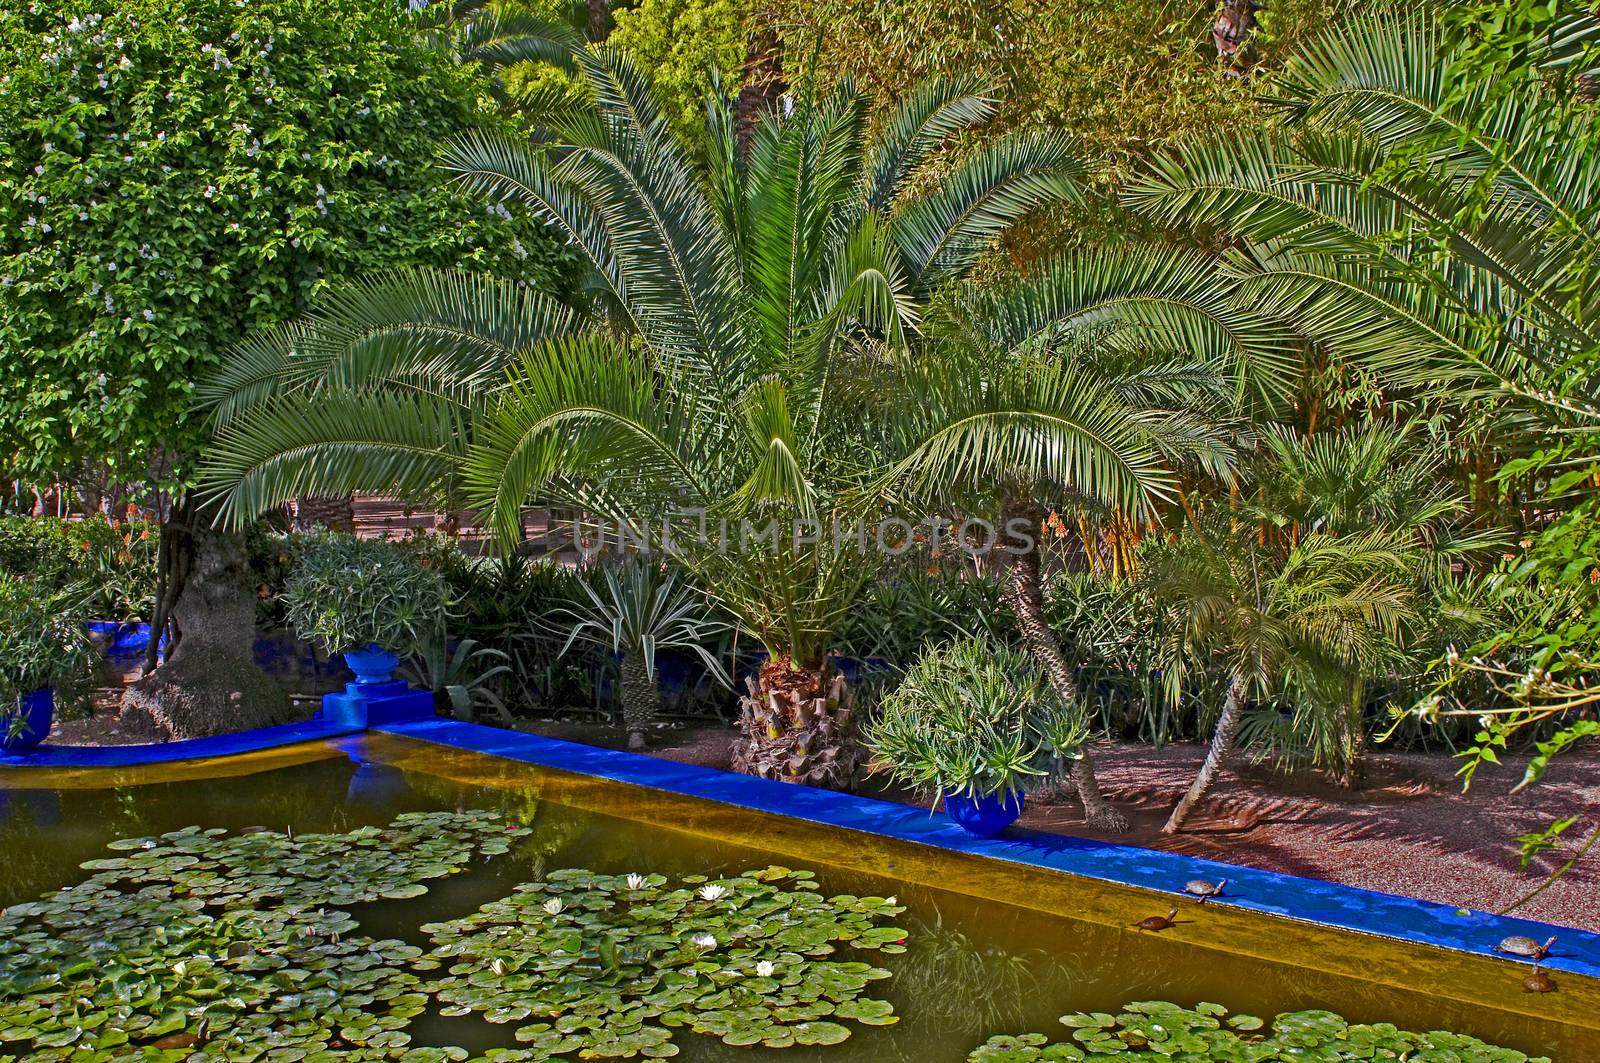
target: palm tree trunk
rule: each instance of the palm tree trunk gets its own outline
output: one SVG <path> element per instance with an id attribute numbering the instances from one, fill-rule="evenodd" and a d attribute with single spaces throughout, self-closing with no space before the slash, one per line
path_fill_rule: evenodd
<path id="1" fill-rule="evenodd" d="M 774 28 L 769 25 L 760 27 L 752 34 L 743 72 L 743 80 L 735 104 L 737 146 L 741 156 L 747 157 L 762 116 L 776 104 L 788 87 L 782 73 L 781 42 Z"/>
<path id="2" fill-rule="evenodd" d="M 657 687 L 647 667 L 642 653 L 630 652 L 625 654 L 621 663 L 621 698 L 625 725 L 628 733 L 628 749 L 641 750 L 646 747 L 645 731 L 658 712 L 660 699 Z"/>
<path id="3" fill-rule="evenodd" d="M 1196 805 L 1205 795 L 1214 782 L 1217 774 L 1233 748 L 1243 714 L 1244 700 L 1244 685 L 1237 679 L 1230 682 L 1222 712 L 1218 720 L 1206 758 L 1189 789 L 1176 805 L 1162 831 L 1165 835 L 1179 832 Z"/>
<path id="4" fill-rule="evenodd" d="M 1357 674 L 1350 681 L 1348 696 L 1340 714 L 1340 761 L 1337 779 L 1342 788 L 1353 791 L 1360 788 L 1364 779 L 1366 744 L 1366 733 L 1363 709 L 1365 685 L 1363 678 Z"/>
<path id="5" fill-rule="evenodd" d="M 593 44 L 605 43 L 613 27 L 613 22 L 610 11 L 608 0 L 586 0 L 586 37 Z"/>
<path id="6" fill-rule="evenodd" d="M 1003 509 L 1001 524 L 1012 554 L 1006 596 L 1030 654 L 1038 661 L 1057 695 L 1068 705 L 1080 703 L 1080 693 L 1073 673 L 1047 620 L 1044 603 L 1037 541 L 1022 543 L 1012 538 L 1008 531 L 1014 518 L 1029 521 L 1036 537 L 1041 513 L 1030 502 L 1009 504 Z M 1072 770 L 1073 784 L 1084 807 L 1086 824 L 1094 829 L 1120 833 L 1131 829 L 1130 821 L 1105 800 L 1099 788 L 1090 756 L 1086 748 L 1080 748 Z"/>
<path id="7" fill-rule="evenodd" d="M 766 660 L 756 675 L 746 679 L 748 694 L 741 699 L 740 734 L 733 746 L 733 769 L 760 777 L 838 789 L 852 788 L 862 756 L 857 736 L 852 694 L 841 675 L 831 669 L 804 668 L 785 656 Z"/>
<path id="8" fill-rule="evenodd" d="M 1237 71 L 1247 70 L 1255 63 L 1252 44 L 1257 24 L 1255 12 L 1265 6 L 1258 0 L 1222 0 L 1214 21 L 1212 36 L 1219 58 L 1225 60 Z"/>

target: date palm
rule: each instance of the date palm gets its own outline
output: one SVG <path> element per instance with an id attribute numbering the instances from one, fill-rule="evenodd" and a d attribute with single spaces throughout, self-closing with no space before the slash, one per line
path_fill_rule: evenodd
<path id="1" fill-rule="evenodd" d="M 447 166 L 494 202 L 515 200 L 542 215 L 572 242 L 591 267 L 598 312 L 581 317 L 513 284 L 436 273 L 387 279 L 350 294 L 304 323 L 242 349 L 203 394 L 219 421 L 205 486 L 236 524 L 296 493 L 371 489 L 423 500 L 462 499 L 480 508 L 503 544 L 516 543 L 525 505 L 560 503 L 609 522 L 649 528 L 685 508 L 704 516 L 712 535 L 678 535 L 677 557 L 770 651 L 744 705 L 737 763 L 758 775 L 845 784 L 856 767 L 849 697 L 827 663 L 832 631 L 873 568 L 866 553 L 788 529 L 831 529 L 835 520 L 860 516 L 880 467 L 912 452 L 975 468 L 1004 452 L 1039 470 L 1048 462 L 1081 496 L 1108 505 L 1135 505 L 1166 480 L 1157 446 L 1120 397 L 1091 376 L 1041 362 L 1001 361 L 976 376 L 934 371 L 871 417 L 846 400 L 852 351 L 906 348 L 932 291 L 964 276 L 1000 235 L 1032 208 L 1076 194 L 1073 143 L 1061 136 L 1012 135 L 988 142 L 960 160 L 933 159 L 949 135 L 982 123 L 994 108 L 972 85 L 934 81 L 914 93 L 869 136 L 865 97 L 848 85 L 761 120 L 747 156 L 737 150 L 734 109 L 725 98 L 708 101 L 707 156 L 702 163 L 675 141 L 646 81 L 623 59 L 601 50 L 575 57 L 595 101 L 537 145 L 479 136 L 450 146 Z M 887 428 L 884 418 L 918 407 L 941 411 L 912 439 Z M 893 436 L 904 449 L 887 456 L 880 447 Z"/>
<path id="2" fill-rule="evenodd" d="M 1287 548 L 1261 537 L 1256 527 L 1224 513 L 1205 515 L 1172 543 L 1158 545 L 1147 557 L 1140 578 L 1172 614 L 1174 637 L 1169 641 L 1163 671 L 1169 697 L 1176 700 L 1194 669 L 1212 669 L 1225 677 L 1226 693 L 1203 765 L 1163 827 L 1163 833 L 1178 833 L 1231 754 L 1249 700 L 1274 696 L 1290 679 L 1305 688 L 1332 676 L 1365 670 L 1390 658 L 1393 641 L 1415 617 L 1414 582 L 1415 549 L 1404 537 L 1380 530 L 1344 537 L 1314 531 Z"/>
<path id="3" fill-rule="evenodd" d="M 1503 416 L 1509 429 L 1535 424 L 1600 427 L 1600 382 L 1575 354 L 1600 347 L 1600 318 L 1593 313 L 1600 291 L 1600 213 L 1594 209 L 1600 185 L 1600 145 L 1593 106 L 1552 95 L 1538 76 L 1505 85 L 1456 76 L 1462 56 L 1435 11 L 1426 9 L 1356 18 L 1316 39 L 1288 64 L 1274 88 L 1285 118 L 1280 128 L 1256 136 L 1210 135 L 1183 144 L 1125 192 L 1127 205 L 1161 223 L 1241 240 L 1222 272 L 1244 297 L 1344 358 L 1362 359 L 1387 383 L 1416 395 L 1452 394 Z M 1562 43 L 1600 38 L 1600 17 L 1576 12 L 1561 24 Z"/>
<path id="4" fill-rule="evenodd" d="M 1208 258 L 1196 252 L 1139 246 L 1070 254 L 1044 264 L 1029 279 L 959 294 L 943 304 L 925 343 L 897 380 L 875 388 L 883 396 L 941 391 L 920 382 L 933 375 L 955 373 L 976 388 L 994 386 L 987 366 L 1002 365 L 1089 383 L 1115 399 L 1124 429 L 1138 432 L 1167 469 L 1141 496 L 1110 507 L 1126 514 L 1173 495 L 1179 471 L 1229 478 L 1239 450 L 1250 441 L 1244 414 L 1276 404 L 1296 363 L 1289 330 L 1238 303 L 1227 285 L 1217 284 Z M 1024 422 L 986 428 L 994 437 L 977 455 L 965 450 L 948 452 L 920 444 L 944 412 L 924 402 L 904 417 L 904 437 L 885 449 L 904 454 L 883 473 L 891 492 L 925 507 L 948 506 L 985 515 L 999 529 L 1006 566 L 1005 599 L 1032 654 L 1064 704 L 1083 706 L 1076 673 L 1046 617 L 1041 568 L 1040 527 L 1049 512 L 1105 516 L 1104 494 L 1082 491 L 1079 470 L 1050 454 L 1051 436 Z M 1084 745 L 1071 762 L 1071 779 L 1091 827 L 1117 833 L 1130 824 L 1100 793 L 1090 752 Z"/>

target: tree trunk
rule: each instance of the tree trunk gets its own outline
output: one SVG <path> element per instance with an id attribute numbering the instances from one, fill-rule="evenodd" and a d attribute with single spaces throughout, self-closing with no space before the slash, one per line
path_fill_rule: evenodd
<path id="1" fill-rule="evenodd" d="M 613 22 L 610 11 L 608 0 L 587 0 L 586 37 L 592 43 L 604 43 L 613 28 Z"/>
<path id="2" fill-rule="evenodd" d="M 774 28 L 764 25 L 753 32 L 743 71 L 742 84 L 735 104 L 737 146 L 741 156 L 748 157 L 755 133 L 763 115 L 772 108 L 787 90 L 781 63 L 781 43 Z"/>
<path id="3" fill-rule="evenodd" d="M 1232 680 L 1229 685 L 1223 708 L 1217 723 L 1207 755 L 1192 785 L 1175 807 L 1161 832 L 1165 834 L 1178 833 L 1196 805 L 1205 795 L 1214 782 L 1217 774 L 1232 750 L 1243 714 L 1244 702 L 1244 686 L 1237 680 Z"/>
<path id="4" fill-rule="evenodd" d="M 277 681 L 256 668 L 252 656 L 255 633 L 255 601 L 244 534 L 222 532 L 210 527 L 205 513 L 196 514 L 190 530 L 192 558 L 187 580 L 173 603 L 172 614 L 183 636 L 161 665 L 128 687 L 122 701 L 122 720 L 126 730 L 175 739 L 207 736 L 287 722 L 293 716 L 287 692 Z"/>
<path id="5" fill-rule="evenodd" d="M 1257 23 L 1255 12 L 1266 6 L 1258 0 L 1222 0 L 1214 21 L 1212 35 L 1218 56 L 1239 72 L 1244 72 L 1254 65 L 1254 51 L 1252 44 Z"/>
<path id="6" fill-rule="evenodd" d="M 734 770 L 760 777 L 839 789 L 852 788 L 862 756 L 854 715 L 853 698 L 842 676 L 830 669 L 814 670 L 801 667 L 785 656 L 766 660 L 756 676 L 747 679 L 748 694 L 741 699 L 740 734 L 733 746 Z"/>
<path id="7" fill-rule="evenodd" d="M 1365 689 L 1364 679 L 1357 674 L 1351 678 L 1347 697 L 1340 714 L 1340 762 L 1338 766 L 1337 781 L 1342 788 L 1352 791 L 1360 789 L 1364 780 L 1365 759 L 1367 739 L 1364 715 Z"/>
<path id="8" fill-rule="evenodd" d="M 621 663 L 621 698 L 624 720 L 628 735 L 628 749 L 641 750 L 646 749 L 645 731 L 657 714 L 660 702 L 659 691 L 647 667 L 642 653 L 631 651 L 625 654 Z"/>
<path id="9" fill-rule="evenodd" d="M 1057 695 L 1068 705 L 1080 704 L 1081 698 L 1074 675 L 1047 620 L 1043 596 L 1037 538 L 1042 513 L 1030 503 L 1013 503 L 1004 507 L 1001 516 L 1001 532 L 1011 557 L 1006 595 L 1028 650 L 1042 668 Z M 1083 804 L 1086 824 L 1093 829 L 1119 833 L 1128 831 L 1132 826 L 1127 818 L 1106 802 L 1099 788 L 1088 749 L 1079 749 L 1072 771 L 1073 786 Z M 1027 520 L 1034 531 L 1034 543 L 1024 543 L 1011 536 L 1009 530 L 1012 519 Z"/>
<path id="10" fill-rule="evenodd" d="M 341 497 L 323 497 L 303 496 L 295 499 L 293 528 L 302 531 L 320 528 L 341 532 L 354 532 L 353 496 L 346 495 Z"/>

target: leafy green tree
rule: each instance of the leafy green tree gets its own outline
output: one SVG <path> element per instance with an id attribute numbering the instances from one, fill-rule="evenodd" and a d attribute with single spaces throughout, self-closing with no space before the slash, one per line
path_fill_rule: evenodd
<path id="1" fill-rule="evenodd" d="M 87 461 L 104 463 L 115 481 L 155 480 L 181 491 L 206 434 L 202 418 L 190 416 L 194 386 L 242 336 L 299 314 L 327 286 L 359 272 L 422 262 L 514 271 L 544 287 L 562 289 L 562 255 L 541 227 L 495 204 L 476 203 L 442 180 L 434 165 L 439 140 L 483 124 L 477 79 L 419 36 L 419 23 L 403 6 L 382 2 L 180 0 L 172 3 L 69 0 L 59 4 L 0 3 L 0 387 L 0 460 L 5 476 L 31 480 L 74 478 Z M 288 703 L 250 664 L 249 594 L 240 539 L 211 534 L 208 519 L 180 502 L 163 540 L 167 574 L 158 622 L 174 602 L 183 638 L 166 663 L 129 695 L 170 734 L 195 734 L 274 719 Z M 185 579 L 228 581 L 184 596 Z"/>
<path id="2" fill-rule="evenodd" d="M 901 378 L 919 391 L 861 396 L 858 372 L 910 341 L 933 289 L 967 274 L 994 241 L 1032 208 L 1074 194 L 1072 142 L 1060 136 L 1020 135 L 992 140 L 954 161 L 938 153 L 946 138 L 988 119 L 994 106 L 966 85 L 935 81 L 920 87 L 868 137 L 866 98 L 848 87 L 762 118 L 747 158 L 737 147 L 731 101 L 709 101 L 708 158 L 698 163 L 675 138 L 645 79 L 613 52 L 577 56 L 596 103 L 539 149 L 488 136 L 465 138 L 450 148 L 450 166 L 491 198 L 514 197 L 547 216 L 590 262 L 606 316 L 580 324 L 524 290 L 429 274 L 377 284 L 306 323 L 240 352 L 207 394 L 220 422 L 206 486 L 235 525 L 302 491 L 340 492 L 377 484 L 419 498 L 459 493 L 481 508 L 503 543 L 518 540 L 525 505 L 552 501 L 628 527 L 654 527 L 684 507 L 706 514 L 710 534 L 681 536 L 676 556 L 771 651 L 745 702 L 736 762 L 759 775 L 826 783 L 844 782 L 855 767 L 850 704 L 827 656 L 836 626 L 872 570 L 871 552 L 834 539 L 833 523 L 880 512 L 884 491 L 914 467 L 933 480 L 948 468 L 1056 464 L 1077 493 L 1107 505 L 1135 506 L 1165 479 L 1152 431 L 1099 379 L 1041 359 L 945 360 L 935 348 L 926 366 Z"/>

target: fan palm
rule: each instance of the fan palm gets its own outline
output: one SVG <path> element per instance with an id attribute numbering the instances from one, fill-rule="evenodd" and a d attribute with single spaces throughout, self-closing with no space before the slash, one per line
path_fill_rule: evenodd
<path id="1" fill-rule="evenodd" d="M 1554 104 L 1535 76 L 1511 85 L 1466 83 L 1452 74 L 1460 54 L 1431 10 L 1363 16 L 1325 34 L 1289 63 L 1276 88 L 1286 119 L 1280 128 L 1242 141 L 1236 134 L 1197 139 L 1182 146 L 1126 191 L 1127 204 L 1162 223 L 1239 237 L 1224 271 L 1243 297 L 1341 356 L 1363 359 L 1395 386 L 1489 403 L 1548 422 L 1600 427 L 1594 361 L 1572 357 L 1599 347 L 1600 215 L 1594 208 L 1600 184 L 1600 144 L 1593 107 Z M 1564 37 L 1594 36 L 1600 22 L 1587 13 L 1562 22 Z"/>
<path id="2" fill-rule="evenodd" d="M 617 526 L 654 527 L 687 509 L 716 533 L 678 535 L 677 558 L 768 647 L 770 657 L 745 700 L 737 762 L 747 770 L 780 778 L 839 784 L 854 774 L 849 702 L 826 660 L 832 629 L 872 571 L 866 553 L 821 532 L 870 510 L 884 442 L 894 437 L 925 466 L 982 468 L 1001 456 L 1051 466 L 1079 495 L 1105 505 L 1135 506 L 1166 481 L 1153 436 L 1114 391 L 1070 367 L 1006 360 L 970 377 L 931 359 L 927 372 L 905 378 L 925 389 L 872 404 L 873 418 L 849 400 L 848 354 L 861 348 L 902 348 L 915 333 L 931 291 L 966 274 L 994 240 L 1031 208 L 1076 194 L 1073 143 L 1057 135 L 1013 135 L 989 142 L 958 162 L 928 165 L 948 135 L 986 120 L 993 105 L 970 84 L 934 81 L 920 88 L 869 137 L 865 98 L 848 85 L 761 121 L 747 157 L 736 149 L 734 112 L 726 98 L 708 101 L 707 157 L 700 163 L 674 140 L 645 80 L 623 59 L 602 50 L 575 57 L 595 102 L 536 146 L 482 136 L 451 145 L 446 164 L 493 200 L 515 199 L 547 218 L 589 261 L 605 319 L 585 320 L 514 284 L 434 274 L 390 278 L 354 292 L 308 321 L 242 349 L 204 395 L 219 420 L 205 487 L 235 524 L 296 493 L 370 489 L 422 499 L 463 498 L 480 507 L 503 544 L 517 541 L 525 505 L 556 502 Z M 912 438 L 884 420 L 921 407 L 941 412 Z"/>
<path id="3" fill-rule="evenodd" d="M 1151 593 L 1172 612 L 1173 624 L 1163 672 L 1169 697 L 1176 701 L 1193 666 L 1214 668 L 1226 677 L 1226 693 L 1205 760 L 1191 786 L 1175 807 L 1162 831 L 1179 832 L 1231 753 L 1248 701 L 1277 694 L 1288 680 L 1307 688 L 1336 674 L 1363 671 L 1388 658 L 1402 627 L 1415 619 L 1413 571 L 1416 556 L 1404 538 L 1382 530 L 1344 537 L 1313 531 L 1285 550 L 1263 541 L 1254 527 L 1223 516 L 1203 516 L 1174 542 L 1151 549 L 1141 573 Z"/>
<path id="4" fill-rule="evenodd" d="M 1500 532 L 1470 529 L 1465 523 L 1466 499 L 1448 480 L 1438 448 L 1427 448 L 1410 429 L 1375 423 L 1304 438 L 1279 427 L 1263 432 L 1264 447 L 1255 489 L 1236 511 L 1282 529 L 1291 547 L 1307 532 L 1346 536 L 1375 529 L 1387 532 L 1414 552 L 1419 589 L 1445 590 L 1453 585 L 1450 567 L 1475 553 L 1503 544 Z M 1314 760 L 1331 764 L 1341 784 L 1352 789 L 1360 784 L 1366 743 L 1366 725 L 1363 712 L 1368 673 L 1352 669 L 1328 688 L 1334 695 L 1309 690 L 1296 726 L 1312 751 Z"/>

